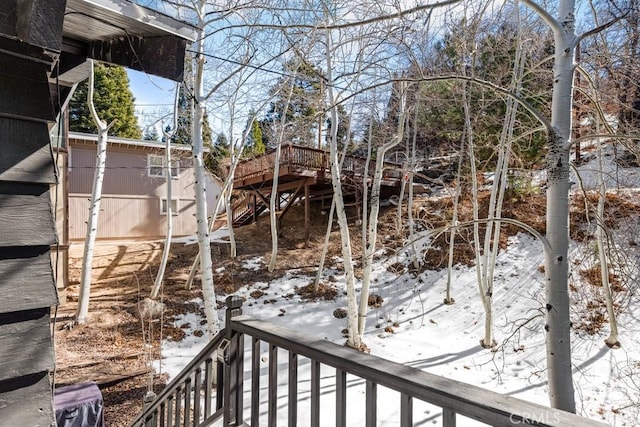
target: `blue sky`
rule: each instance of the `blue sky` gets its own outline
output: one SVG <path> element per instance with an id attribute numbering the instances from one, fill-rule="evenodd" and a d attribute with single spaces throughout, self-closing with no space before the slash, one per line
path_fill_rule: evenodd
<path id="1" fill-rule="evenodd" d="M 129 80 L 131 90 L 135 99 L 135 109 L 139 125 L 144 128 L 150 120 L 156 120 L 161 116 L 171 111 L 174 99 L 175 82 L 170 80 L 127 69 Z"/>

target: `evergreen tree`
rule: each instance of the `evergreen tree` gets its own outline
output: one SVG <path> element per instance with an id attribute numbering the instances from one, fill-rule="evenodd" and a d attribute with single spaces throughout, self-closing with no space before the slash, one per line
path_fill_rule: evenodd
<path id="1" fill-rule="evenodd" d="M 252 109 L 249 114 L 249 118 L 246 125 L 245 129 L 250 126 L 251 130 L 248 134 L 248 136 L 243 153 L 243 157 L 252 157 L 260 155 L 265 153 L 266 149 L 265 145 L 263 141 L 263 133 L 261 125 L 258 121 L 254 120 L 255 113 Z"/>
<path id="2" fill-rule="evenodd" d="M 220 177 L 226 175 L 226 171 L 224 167 L 225 161 L 230 156 L 229 143 L 226 135 L 222 133 L 218 133 L 214 142 L 210 147 L 210 151 L 205 154 L 205 164 L 208 170 L 212 171 L 215 174 Z M 210 133 L 208 138 L 211 138 Z"/>
<path id="3" fill-rule="evenodd" d="M 324 122 L 325 98 L 322 72 L 315 67 L 301 60 L 291 60 L 284 65 L 284 77 L 280 78 L 271 90 L 271 95 L 275 98 L 260 125 L 263 141 L 266 147 L 271 147 L 275 145 L 280 133 L 279 128 L 282 124 L 284 119 L 284 142 L 310 146 L 317 146 L 317 135 L 319 124 Z"/>
<path id="4" fill-rule="evenodd" d="M 177 128 L 172 138 L 172 143 L 183 144 L 191 144 L 192 120 L 192 84 L 190 81 L 189 75 L 187 72 L 187 65 L 191 62 L 185 58 L 185 76 L 183 82 L 180 86 L 178 102 L 178 109 Z"/>
<path id="5" fill-rule="evenodd" d="M 143 136 L 143 140 L 148 141 L 159 141 L 160 137 L 158 132 L 155 126 L 152 125 L 147 127 L 144 131 Z"/>
<path id="6" fill-rule="evenodd" d="M 95 76 L 95 82 L 94 103 L 99 117 L 107 123 L 115 122 L 110 131 L 111 135 L 126 138 L 140 139 L 142 135 L 134 111 L 134 98 L 129 87 L 129 81 L 125 69 L 120 66 L 96 63 L 94 68 Z M 97 129 L 89 111 L 87 103 L 88 82 L 86 81 L 79 85 L 72 98 L 69 108 L 69 125 L 71 131 L 90 133 L 97 133 Z"/>
<path id="7" fill-rule="evenodd" d="M 423 66 L 421 70 L 409 69 L 406 74 L 417 79 L 424 76 L 459 73 L 492 82 L 497 86 L 509 88 L 512 73 L 514 52 L 518 41 L 518 31 L 514 23 L 508 22 L 498 26 L 488 24 L 475 29 L 468 27 L 466 20 L 461 20 L 460 24 L 444 35 L 434 48 L 431 62 Z M 462 85 L 458 82 L 444 81 L 423 81 L 413 90 L 409 105 L 416 105 L 419 96 L 420 106 L 417 116 L 409 115 L 410 129 L 417 125 L 417 148 L 427 157 L 438 150 L 448 151 L 458 146 L 463 137 L 464 115 L 460 102 Z M 496 141 L 501 132 L 506 109 L 505 96 L 478 84 L 467 84 L 466 89 L 471 105 L 473 129 L 479 167 L 492 169 L 495 161 L 494 150 Z M 550 32 L 542 31 L 526 39 L 537 41 L 529 43 L 524 49 L 526 70 L 538 67 L 539 72 L 525 73 L 522 84 L 522 95 L 529 103 L 543 112 L 548 113 L 550 104 L 551 74 L 544 59 L 552 54 Z M 539 164 L 544 153 L 545 136 L 541 133 L 528 134 L 531 128 L 538 126 L 535 120 L 524 110 L 519 108 L 515 125 L 513 150 L 517 160 L 523 165 Z M 387 122 L 379 124 L 378 134 L 383 133 L 386 127 L 392 127 Z M 393 119 L 391 104 L 388 108 L 387 120 Z M 519 139 L 524 133 L 528 136 Z"/>

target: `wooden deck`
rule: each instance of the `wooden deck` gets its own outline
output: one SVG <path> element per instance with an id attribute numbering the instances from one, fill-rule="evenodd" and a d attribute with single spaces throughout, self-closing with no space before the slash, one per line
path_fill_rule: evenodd
<path id="1" fill-rule="evenodd" d="M 333 193 L 330 165 L 330 152 L 309 147 L 288 144 L 282 147 L 279 165 L 277 190 L 278 196 L 278 214 L 281 219 L 296 200 L 305 199 L 305 235 L 308 239 L 308 221 L 309 203 L 317 201 L 323 204 L 321 208 L 330 206 Z M 255 221 L 258 215 L 264 211 L 269 204 L 268 198 L 273 190 L 276 151 L 274 149 L 256 158 L 244 161 L 237 165 L 234 178 L 234 189 L 251 192 L 247 198 L 233 206 L 233 222 L 236 227 Z M 346 156 L 341 169 L 341 177 L 343 196 L 347 205 L 360 207 L 365 182 L 370 187 L 375 167 L 375 160 L 370 161 L 367 177 L 365 177 L 366 159 L 355 156 Z M 381 197 L 386 198 L 399 192 L 401 187 L 402 173 L 400 165 L 386 162 L 381 187 Z"/>
<path id="2" fill-rule="evenodd" d="M 330 152 L 314 148 L 289 144 L 282 147 L 278 178 L 278 192 L 290 191 L 297 186 L 290 184 L 304 179 L 312 188 L 312 195 L 331 188 Z M 236 169 L 234 180 L 234 189 L 241 190 L 249 190 L 264 189 L 273 185 L 276 153 L 274 149 L 258 157 L 239 163 Z M 363 184 L 366 159 L 354 156 L 346 156 L 342 166 L 342 181 L 345 192 L 349 193 L 353 187 L 363 188 Z M 385 162 L 385 167 L 382 186 L 390 189 L 399 188 L 402 177 L 400 166 L 394 163 Z M 367 181 L 369 185 L 375 168 L 375 161 L 371 160 L 369 167 L 369 175 Z"/>

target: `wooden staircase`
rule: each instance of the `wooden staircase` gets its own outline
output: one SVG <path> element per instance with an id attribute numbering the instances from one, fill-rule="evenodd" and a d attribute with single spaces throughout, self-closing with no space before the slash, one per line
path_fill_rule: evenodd
<path id="1" fill-rule="evenodd" d="M 255 198 L 251 195 L 248 195 L 234 206 L 232 213 L 233 227 L 239 227 L 251 223 L 267 209 L 267 206 L 261 198 Z"/>

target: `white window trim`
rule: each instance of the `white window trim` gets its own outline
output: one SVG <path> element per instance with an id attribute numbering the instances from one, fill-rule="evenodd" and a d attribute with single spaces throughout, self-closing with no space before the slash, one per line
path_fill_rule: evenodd
<path id="1" fill-rule="evenodd" d="M 154 154 L 147 154 L 147 176 L 153 178 L 166 178 L 166 157 L 162 155 Z M 172 173 L 172 179 L 178 179 L 180 174 L 180 164 L 179 159 L 172 159 L 172 165 L 171 169 Z M 152 168 L 161 168 L 161 174 L 154 174 L 151 172 Z M 161 166 L 157 164 L 153 165 L 151 164 L 152 160 L 151 159 L 161 159 Z M 175 173 L 172 172 L 175 170 Z"/>
<path id="2" fill-rule="evenodd" d="M 163 156 L 154 154 L 147 154 L 147 176 L 154 178 L 161 178 L 165 177 L 165 161 Z M 152 168 L 157 168 L 160 167 L 160 173 L 158 174 L 152 173 Z M 160 159 L 160 165 L 154 164 L 152 166 L 152 159 Z"/>
<path id="3" fill-rule="evenodd" d="M 175 201 L 175 209 L 172 208 L 172 216 L 177 216 L 179 213 L 179 209 L 180 207 L 178 198 L 172 198 L 172 202 Z M 167 198 L 160 198 L 160 205 L 159 210 L 160 208 L 160 214 L 166 216 L 168 212 L 164 209 Z"/>
<path id="4" fill-rule="evenodd" d="M 180 174 L 180 163 L 179 159 L 172 159 L 171 164 L 172 162 L 171 171 L 172 179 L 178 179 Z M 175 169 L 175 175 L 173 172 Z"/>

